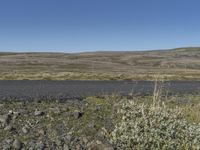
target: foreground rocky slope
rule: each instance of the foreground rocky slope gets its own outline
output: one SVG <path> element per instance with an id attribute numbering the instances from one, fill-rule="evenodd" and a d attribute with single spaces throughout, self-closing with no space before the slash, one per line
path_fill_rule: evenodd
<path id="1" fill-rule="evenodd" d="M 64 103 L 48 102 L 28 102 L 30 103 L 22 102 L 6 102 L 0 104 L 0 149 L 4 150 L 15 149 L 36 149 L 38 150 L 49 149 L 56 150 L 54 149 L 62 150 L 60 149 L 68 150 L 97 149 L 113 150 L 112 145 L 107 141 L 102 133 L 102 129 L 106 128 L 105 129 L 109 131 L 113 130 L 113 125 L 111 121 L 113 116 L 111 116 L 111 104 L 102 99 L 92 98 L 88 98 L 81 102 L 69 101 Z"/>
<path id="2" fill-rule="evenodd" d="M 198 95 L 194 96 L 191 95 L 179 97 L 161 97 L 161 95 L 157 95 L 144 97 L 129 97 L 129 101 L 126 97 L 121 97 L 114 95 L 110 96 L 102 97 L 89 97 L 79 101 L 74 100 L 72 101 L 59 102 L 53 101 L 39 101 L 35 102 L 19 101 L 5 101 L 0 103 L 0 149 L 5 150 L 19 149 L 28 150 L 93 150 L 135 149 L 139 148 L 144 149 L 160 149 L 164 148 L 191 149 L 199 149 L 200 145 L 199 140 L 200 140 L 199 97 Z M 163 104 L 164 101 L 166 105 Z"/>

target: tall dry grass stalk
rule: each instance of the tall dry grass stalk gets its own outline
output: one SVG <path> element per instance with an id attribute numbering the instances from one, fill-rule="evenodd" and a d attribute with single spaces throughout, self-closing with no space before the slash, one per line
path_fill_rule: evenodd
<path id="1" fill-rule="evenodd" d="M 159 75 L 157 75 L 156 77 L 155 75 L 154 85 L 153 100 L 153 105 L 152 103 L 153 107 L 159 107 L 161 105 L 161 101 L 163 86 L 163 79 L 162 81 Z"/>

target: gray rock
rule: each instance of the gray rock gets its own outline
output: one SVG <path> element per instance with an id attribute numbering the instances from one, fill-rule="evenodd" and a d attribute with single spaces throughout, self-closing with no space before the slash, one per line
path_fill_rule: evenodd
<path id="1" fill-rule="evenodd" d="M 75 110 L 73 114 L 74 118 L 76 118 L 77 119 L 82 117 L 84 113 L 78 110 Z"/>
<path id="2" fill-rule="evenodd" d="M 27 127 L 23 127 L 22 130 L 23 133 L 26 134 L 28 133 L 28 131 Z"/>
<path id="3" fill-rule="evenodd" d="M 36 116 L 40 116 L 44 115 L 44 112 L 43 111 L 35 110 L 34 115 Z"/>
<path id="4" fill-rule="evenodd" d="M 13 148 L 18 150 L 22 148 L 22 143 L 17 139 L 15 139 L 13 143 Z"/>

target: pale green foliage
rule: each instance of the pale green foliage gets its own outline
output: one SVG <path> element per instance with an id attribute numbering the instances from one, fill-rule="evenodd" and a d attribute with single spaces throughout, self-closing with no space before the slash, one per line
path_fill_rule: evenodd
<path id="1" fill-rule="evenodd" d="M 181 111 L 178 108 L 174 109 L 167 108 L 164 104 L 160 105 L 147 105 L 136 103 L 132 101 L 127 101 L 122 104 L 120 110 L 119 108 L 118 114 L 122 116 L 121 122 L 117 124 L 114 130 L 110 136 L 110 142 L 117 146 L 118 149 L 178 149 L 200 149 L 200 125 L 197 125 L 186 122 L 182 117 Z"/>

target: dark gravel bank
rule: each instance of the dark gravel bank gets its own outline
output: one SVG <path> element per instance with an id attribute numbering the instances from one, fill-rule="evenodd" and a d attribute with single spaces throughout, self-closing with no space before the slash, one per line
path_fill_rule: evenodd
<path id="1" fill-rule="evenodd" d="M 31 100 L 29 101 L 36 100 L 60 100 L 81 99 L 87 96 L 95 96 L 106 95 L 115 93 L 121 95 L 127 95 L 131 94 L 138 95 L 145 95 L 152 94 L 154 89 L 154 82 L 148 81 L 34 81 L 26 80 L 18 81 L 14 80 L 8 81 L 3 79 L 0 83 L 0 101 L 9 100 Z M 200 81 L 172 81 L 168 82 L 164 82 L 159 84 L 163 87 L 163 91 L 167 92 L 171 94 L 194 94 L 200 92 Z"/>

